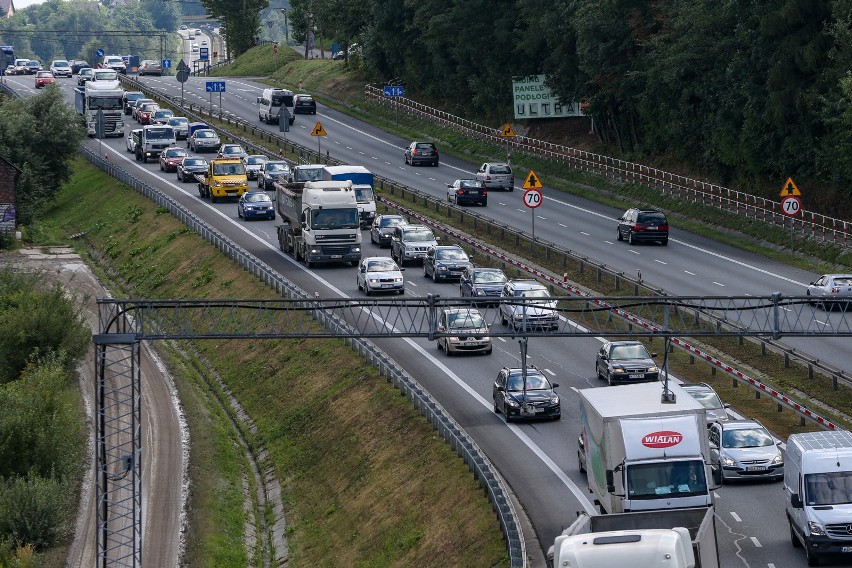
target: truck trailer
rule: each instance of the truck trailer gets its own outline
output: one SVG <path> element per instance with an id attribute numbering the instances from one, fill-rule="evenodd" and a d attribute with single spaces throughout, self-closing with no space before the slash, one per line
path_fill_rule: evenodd
<path id="1" fill-rule="evenodd" d="M 124 96 L 125 92 L 120 82 L 116 81 L 89 81 L 83 86 L 75 88 L 75 107 L 89 136 L 95 136 L 97 132 L 98 111 L 103 111 L 103 127 L 105 136 L 124 136 Z"/>
<path id="2" fill-rule="evenodd" d="M 356 194 L 360 218 L 361 228 L 369 228 L 376 216 L 376 205 L 374 193 L 374 174 L 366 168 L 362 166 L 342 165 L 338 166 L 323 166 L 322 179 L 326 181 L 351 181 Z"/>
<path id="3" fill-rule="evenodd" d="M 579 390 L 583 428 L 579 442 L 580 468 L 586 470 L 589 488 L 602 512 L 611 514 L 633 511 L 678 508 L 707 507 L 712 505 L 709 445 L 704 407 L 676 384 L 672 383 L 668 387 L 675 399 L 674 403 L 662 401 L 663 384 L 656 382 L 620 386 L 593 388 Z"/>
<path id="4" fill-rule="evenodd" d="M 276 194 L 276 208 L 285 223 L 277 227 L 279 246 L 283 252 L 290 253 L 298 260 L 303 260 L 309 269 L 317 263 L 348 262 L 354 266 L 360 262 L 362 237 L 360 229 L 356 196 L 350 181 L 309 181 L 288 183 L 275 182 Z"/>

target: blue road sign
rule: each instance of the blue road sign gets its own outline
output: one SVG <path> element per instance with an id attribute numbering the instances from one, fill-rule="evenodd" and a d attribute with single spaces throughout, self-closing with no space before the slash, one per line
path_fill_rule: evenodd
<path id="1" fill-rule="evenodd" d="M 400 97 L 404 96 L 404 86 L 384 86 L 383 91 L 383 95 L 386 97 Z"/>
<path id="2" fill-rule="evenodd" d="M 226 85 L 225 81 L 206 81 L 206 92 L 215 93 L 219 93 L 226 92 Z"/>
<path id="3" fill-rule="evenodd" d="M 162 68 L 165 69 L 170 69 L 171 67 L 171 59 L 165 59 L 163 60 L 162 61 Z"/>
<path id="4" fill-rule="evenodd" d="M 199 53 L 199 59 L 202 60 L 209 60 L 209 48 L 207 47 L 201 47 Z"/>
<path id="5" fill-rule="evenodd" d="M 102 57 L 106 54 L 105 53 L 104 49 L 100 48 L 96 50 L 96 56 L 98 57 Z"/>

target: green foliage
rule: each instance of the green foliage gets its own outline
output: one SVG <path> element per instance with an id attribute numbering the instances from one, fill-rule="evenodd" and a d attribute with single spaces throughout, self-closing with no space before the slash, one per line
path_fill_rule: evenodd
<path id="1" fill-rule="evenodd" d="M 17 543 L 26 543 L 41 549 L 56 543 L 67 534 L 69 527 L 68 521 L 70 508 L 73 503 L 73 488 L 68 483 L 56 478 L 44 478 L 31 473 L 25 476 L 12 478 L 0 484 L 0 535 Z"/>
<path id="2" fill-rule="evenodd" d="M 255 45 L 261 27 L 260 12 L 268 6 L 268 0 L 242 0 L 242 2 L 230 0 L 200 0 L 201 4 L 213 18 L 219 18 L 222 22 L 221 28 L 230 52 L 232 56 L 240 55 Z"/>

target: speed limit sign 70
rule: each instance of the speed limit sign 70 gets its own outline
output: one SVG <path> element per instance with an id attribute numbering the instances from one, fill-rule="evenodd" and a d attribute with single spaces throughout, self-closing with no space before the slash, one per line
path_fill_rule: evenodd
<path id="1" fill-rule="evenodd" d="M 541 206 L 543 200 L 541 191 L 537 189 L 530 189 L 525 191 L 523 195 L 523 200 L 526 207 L 531 208 L 536 208 Z"/>
<path id="2" fill-rule="evenodd" d="M 785 215 L 793 217 L 799 214 L 801 210 L 801 202 L 799 198 L 795 196 L 787 196 L 782 199 L 781 203 L 782 213 Z"/>

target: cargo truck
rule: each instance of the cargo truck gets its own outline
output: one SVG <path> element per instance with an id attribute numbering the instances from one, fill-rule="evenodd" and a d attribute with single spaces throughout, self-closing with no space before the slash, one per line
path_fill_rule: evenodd
<path id="1" fill-rule="evenodd" d="M 323 169 L 325 166 L 321 164 L 304 164 L 294 166 L 291 173 L 288 187 L 291 189 L 302 189 L 307 181 L 322 181 Z"/>
<path id="2" fill-rule="evenodd" d="M 649 512 L 638 512 L 593 516 L 581 512 L 573 524 L 556 538 L 553 546 L 547 552 L 548 567 L 595 568 L 653 567 L 666 568 L 720 568 L 713 507 L 686 509 L 673 509 Z"/>
<path id="3" fill-rule="evenodd" d="M 118 80 L 113 81 L 89 81 L 83 86 L 75 88 L 75 107 L 89 136 L 95 136 L 97 132 L 97 112 L 102 110 L 104 118 L 104 136 L 124 136 L 124 96 L 125 92 Z"/>
<path id="4" fill-rule="evenodd" d="M 274 183 L 276 191 L 276 208 L 285 223 L 277 227 L 279 246 L 283 252 L 290 253 L 298 260 L 303 260 L 308 269 L 317 263 L 348 262 L 355 266 L 360 261 L 362 237 L 360 230 L 356 197 L 350 181 L 309 181 L 308 182 Z"/>
<path id="5" fill-rule="evenodd" d="M 578 454 L 581 470 L 586 470 L 589 489 L 603 513 L 619 513 L 633 511 L 678 508 L 707 507 L 712 505 L 709 445 L 704 407 L 675 383 L 670 383 L 668 387 L 676 402 L 662 402 L 663 384 L 657 382 L 579 390 L 582 426 Z"/>
<path id="6" fill-rule="evenodd" d="M 214 204 L 218 199 L 228 197 L 239 197 L 248 191 L 248 181 L 244 165 L 241 159 L 229 158 L 218 158 L 210 160 L 206 172 L 195 176 L 198 183 L 198 190 L 201 198 L 209 198 Z"/>
<path id="7" fill-rule="evenodd" d="M 376 216 L 376 204 L 374 194 L 374 174 L 363 166 L 339 165 L 341 166 L 327 166 L 323 167 L 322 179 L 328 181 L 351 181 L 356 194 L 360 218 L 361 228 L 369 228 Z"/>
<path id="8" fill-rule="evenodd" d="M 165 125 L 146 125 L 140 131 L 135 131 L 131 134 L 134 138 L 133 146 L 136 160 L 146 163 L 150 160 L 157 159 L 162 152 L 168 148 L 175 146 L 176 142 L 175 131 L 171 126 Z"/>

